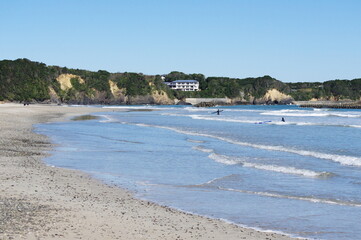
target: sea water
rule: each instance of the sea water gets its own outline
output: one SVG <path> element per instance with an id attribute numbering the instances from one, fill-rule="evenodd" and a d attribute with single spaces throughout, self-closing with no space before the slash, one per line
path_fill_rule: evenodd
<path id="1" fill-rule="evenodd" d="M 104 107 L 104 113 L 97 113 L 100 119 L 85 121 L 73 121 L 37 125 L 37 132 L 48 135 L 57 146 L 45 161 L 51 165 L 82 170 L 110 184 L 114 184 L 133 191 L 137 197 L 185 211 L 210 217 L 217 218 L 252 228 L 282 232 L 294 236 L 317 239 L 361 239 L 361 121 L 361 110 L 353 110 L 300 108 L 296 106 L 240 106 L 222 107 L 219 115 L 215 112 L 218 108 L 199 108 L 188 106 L 151 106 L 117 107 Z M 113 111 L 117 108 L 131 109 L 127 111 Z"/>

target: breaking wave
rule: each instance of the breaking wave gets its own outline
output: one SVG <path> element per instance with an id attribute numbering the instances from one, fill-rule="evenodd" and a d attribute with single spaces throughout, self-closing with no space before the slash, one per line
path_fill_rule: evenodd
<path id="1" fill-rule="evenodd" d="M 337 124 L 318 123 L 316 122 L 302 122 L 288 121 L 284 122 L 280 121 L 263 121 L 247 120 L 225 117 L 218 117 L 220 116 L 215 117 L 203 115 L 189 115 L 185 114 L 169 113 L 164 113 L 160 115 L 183 117 L 189 117 L 196 120 L 218 121 L 223 122 L 243 123 L 258 124 L 279 125 L 286 125 L 307 126 L 323 126 L 340 127 L 344 127 L 361 128 L 361 125 L 357 125 Z M 283 114 L 279 114 L 279 116 L 288 116 Z"/>
<path id="2" fill-rule="evenodd" d="M 195 147 L 191 147 L 194 149 L 202 152 L 209 153 L 213 152 L 215 150 L 211 149 L 205 148 L 201 146 L 193 146 Z"/>
<path id="3" fill-rule="evenodd" d="M 188 135 L 199 136 L 216 139 L 233 144 L 243 146 L 255 148 L 270 151 L 278 151 L 291 153 L 303 156 L 308 156 L 321 159 L 330 160 L 342 164 L 342 165 L 355 166 L 361 167 L 361 158 L 352 156 L 332 154 L 325 153 L 306 150 L 297 149 L 280 146 L 274 145 L 265 145 L 246 142 L 237 141 L 232 139 L 227 138 L 204 133 L 198 133 L 190 131 L 177 129 L 172 127 L 154 125 L 144 124 L 132 124 L 135 125 L 145 127 L 154 127 L 174 131 L 179 133 Z M 129 122 L 125 124 L 130 124 Z"/>
<path id="4" fill-rule="evenodd" d="M 263 115 L 282 116 L 301 117 L 328 117 L 332 116 L 334 117 L 353 118 L 361 118 L 361 115 L 356 113 L 350 112 L 344 112 L 340 113 L 328 111 L 318 111 L 298 110 L 280 110 L 276 111 L 269 111 L 261 113 L 259 114 Z"/>
<path id="5" fill-rule="evenodd" d="M 220 163 L 228 165 L 234 165 L 238 164 L 243 166 L 244 167 L 253 168 L 261 170 L 276 172 L 281 173 L 301 176 L 305 177 L 318 178 L 325 178 L 330 177 L 335 175 L 333 173 L 325 172 L 318 172 L 310 170 L 304 169 L 300 169 L 292 167 L 286 166 L 269 165 L 263 164 L 258 164 L 247 162 L 246 159 L 242 159 L 238 157 L 232 157 L 214 153 L 213 153 L 208 156 L 208 157 L 213 160 Z"/>
<path id="6" fill-rule="evenodd" d="M 237 192 L 249 194 L 258 195 L 268 197 L 278 198 L 289 199 L 307 201 L 315 203 L 333 204 L 337 205 L 350 206 L 357 207 L 361 207 L 361 203 L 357 202 L 346 201 L 334 199 L 325 199 L 306 196 L 295 196 L 276 193 L 266 192 L 261 192 L 246 190 L 235 189 L 231 188 L 217 187 L 219 190 Z"/>

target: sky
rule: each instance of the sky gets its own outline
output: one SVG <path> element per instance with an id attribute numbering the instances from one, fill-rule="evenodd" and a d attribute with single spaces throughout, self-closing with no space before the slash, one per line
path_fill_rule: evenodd
<path id="1" fill-rule="evenodd" d="M 323 82 L 328 80 L 361 78 L 361 0 L 355 0 L 0 0 L 0 60 L 25 58 L 51 65 L 96 71 L 101 70 L 112 72 L 134 72 L 148 74 L 166 74 L 172 71 L 180 71 L 186 73 L 202 73 L 207 77 L 211 76 L 244 78 L 268 75 L 284 82 Z"/>

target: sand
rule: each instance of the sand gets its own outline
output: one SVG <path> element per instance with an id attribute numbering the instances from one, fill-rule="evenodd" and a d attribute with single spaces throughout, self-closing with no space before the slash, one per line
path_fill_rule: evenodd
<path id="1" fill-rule="evenodd" d="M 223 221 L 185 213 L 149 202 L 136 199 L 130 192 L 115 186 L 107 185 L 79 171 L 47 166 L 42 160 L 53 146 L 47 137 L 33 132 L 33 124 L 54 121 L 67 121 L 72 116 L 87 114 L 94 112 L 104 111 L 104 109 L 87 107 L 65 107 L 53 105 L 36 105 L 24 106 L 20 104 L 0 104 L 0 239 L 158 239 L 274 239 L 292 239 L 284 235 L 272 233 L 266 233 L 240 227 Z"/>

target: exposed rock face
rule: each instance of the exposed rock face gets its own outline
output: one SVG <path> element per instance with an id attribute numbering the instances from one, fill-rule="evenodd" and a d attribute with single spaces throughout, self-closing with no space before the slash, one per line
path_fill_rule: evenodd
<path id="1" fill-rule="evenodd" d="M 174 100 L 170 99 L 167 94 L 163 91 L 155 91 L 152 95 L 153 98 L 155 103 L 158 104 L 165 105 L 169 104 L 167 105 L 175 104 Z"/>
<path id="2" fill-rule="evenodd" d="M 59 103 L 61 102 L 59 97 L 56 92 L 52 87 L 47 88 L 49 89 L 50 101 L 51 102 Z"/>
<path id="3" fill-rule="evenodd" d="M 111 92 L 114 98 L 118 99 L 119 98 L 123 96 L 124 96 L 123 91 L 122 89 L 118 88 L 117 84 L 114 82 L 110 80 L 109 79 L 109 84 Z"/>
<path id="4" fill-rule="evenodd" d="M 159 93 L 158 92 L 154 92 L 154 93 L 150 95 L 140 96 L 127 96 L 126 99 L 126 104 L 136 105 L 139 104 L 156 104 L 161 105 L 174 104 L 175 102 L 167 96 L 167 94 L 163 92 Z"/>
<path id="5" fill-rule="evenodd" d="M 82 78 L 76 75 L 72 74 L 60 74 L 56 79 L 60 84 L 60 88 L 67 94 L 72 93 L 71 97 L 64 101 L 70 104 L 129 104 L 133 105 L 138 104 L 158 104 L 162 105 L 169 104 L 175 104 L 174 100 L 169 98 L 165 91 L 155 91 L 151 94 L 146 95 L 142 96 L 125 96 L 125 89 L 119 88 L 115 82 L 110 80 L 108 81 L 110 93 L 105 91 L 99 91 L 93 88 L 86 91 L 77 91 L 71 83 L 71 78 L 77 78 L 80 84 L 84 84 L 86 82 Z M 65 97 L 61 94 L 65 93 L 58 93 L 51 87 L 49 87 L 50 102 L 60 103 Z"/>
<path id="6" fill-rule="evenodd" d="M 57 93 L 51 86 L 49 89 L 50 101 L 58 103 L 65 99 L 66 103 L 77 104 L 130 104 L 128 105 L 147 104 L 171 105 L 176 103 L 174 99 L 169 98 L 166 92 L 162 91 L 154 91 L 150 94 L 141 96 L 125 96 L 126 90 L 118 87 L 117 83 L 111 80 L 108 81 L 110 91 L 99 91 L 93 88 L 86 91 L 78 91 L 72 86 L 71 79 L 73 78 L 77 78 L 80 84 L 85 84 L 85 81 L 79 76 L 72 74 L 61 74 L 55 79 L 59 82 L 61 90 L 66 92 L 65 94 L 72 94 L 64 97 L 64 93 L 59 92 Z M 240 97 L 233 99 L 220 100 L 218 99 L 213 99 L 212 104 L 206 104 L 207 101 L 200 99 L 195 99 L 201 102 L 198 106 L 208 107 L 212 105 L 246 104 L 287 104 L 293 101 L 292 97 L 283 93 L 276 89 L 269 89 L 262 98 L 256 98 L 253 96 L 249 96 L 245 99 L 244 94 Z"/>
<path id="7" fill-rule="evenodd" d="M 82 78 L 76 75 L 72 74 L 60 74 L 56 79 L 60 84 L 61 89 L 63 90 L 67 90 L 73 87 L 70 80 L 73 78 L 78 78 L 79 82 L 79 83 L 84 84 L 85 82 Z"/>
<path id="8" fill-rule="evenodd" d="M 126 98 L 125 93 L 124 95 L 125 90 L 118 87 L 116 83 L 110 80 L 109 79 L 109 84 L 110 90 L 112 94 L 112 98 L 109 103 L 112 104 L 125 104 L 126 102 Z"/>
<path id="9" fill-rule="evenodd" d="M 282 93 L 276 89 L 271 89 L 266 92 L 266 94 L 260 99 L 256 99 L 255 98 L 254 103 L 263 104 L 287 104 L 292 102 L 293 100 L 294 99 L 290 96 L 283 93 Z"/>

